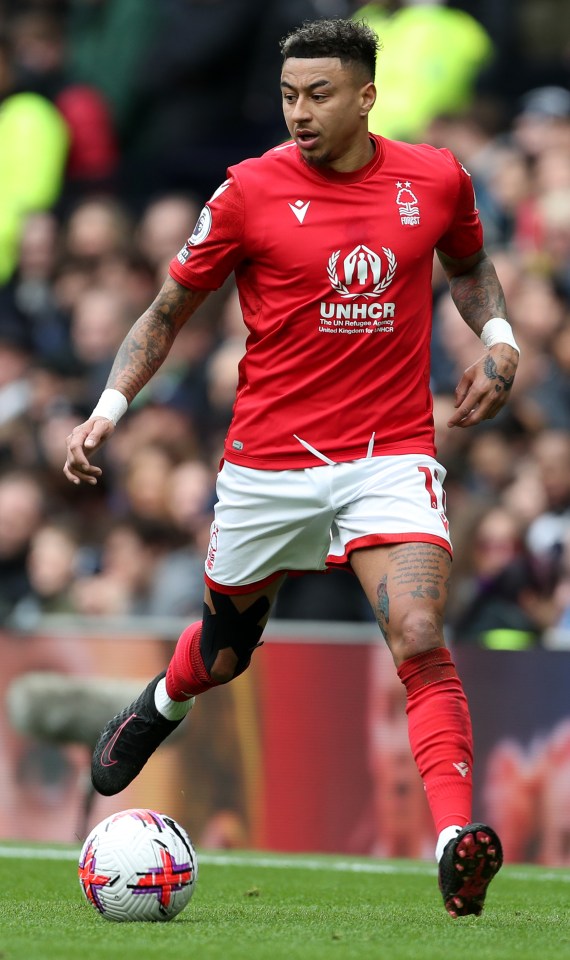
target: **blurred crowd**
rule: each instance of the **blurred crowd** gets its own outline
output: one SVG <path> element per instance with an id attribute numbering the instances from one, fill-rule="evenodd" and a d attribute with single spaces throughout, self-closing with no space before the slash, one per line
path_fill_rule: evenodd
<path id="1" fill-rule="evenodd" d="M 178 338 L 168 360 L 136 400 L 99 458 L 105 472 L 97 487 L 73 487 L 64 479 L 65 437 L 91 412 L 104 386 L 110 365 L 127 330 L 160 288 L 171 260 L 191 232 L 203 203 L 225 177 L 226 165 L 263 151 L 284 138 L 278 90 L 278 39 L 306 18 L 360 14 L 360 5 L 338 0 L 0 0 L 0 624 L 29 631 L 48 613 L 191 616 L 201 610 L 204 558 L 212 515 L 215 480 L 246 334 L 232 280 L 210 297 Z M 389 27 L 401 13 L 435 5 L 475 17 L 487 40 L 459 103 L 433 105 L 415 139 L 452 149 L 473 176 L 488 249 L 496 264 L 522 354 L 510 405 L 494 420 L 468 431 L 446 428 L 457 380 L 482 347 L 455 311 L 442 272 L 433 264 L 434 326 L 432 375 L 438 456 L 448 470 L 446 488 L 455 559 L 447 626 L 452 641 L 515 649 L 533 645 L 570 646 L 570 93 L 567 86 L 570 46 L 541 26 L 541 10 L 556 14 L 556 0 L 515 3 L 368 3 Z M 343 572 L 289 579 L 279 596 L 275 617 L 365 621 L 373 618 L 354 579 Z M 375 132 L 383 133 L 381 100 Z"/>

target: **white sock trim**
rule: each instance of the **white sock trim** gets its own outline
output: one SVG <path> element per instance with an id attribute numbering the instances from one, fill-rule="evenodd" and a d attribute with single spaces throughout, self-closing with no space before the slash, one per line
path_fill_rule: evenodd
<path id="1" fill-rule="evenodd" d="M 453 825 L 443 829 L 439 835 L 437 842 L 435 853 L 436 862 L 439 862 L 442 856 L 447 843 L 457 835 L 461 831 L 462 827 Z"/>
<path id="2" fill-rule="evenodd" d="M 158 683 L 155 689 L 154 698 L 156 708 L 160 714 L 170 721 L 175 721 L 183 719 L 192 708 L 196 699 L 193 697 L 185 701 L 174 701 L 168 695 L 166 689 L 166 681 L 163 677 Z"/>

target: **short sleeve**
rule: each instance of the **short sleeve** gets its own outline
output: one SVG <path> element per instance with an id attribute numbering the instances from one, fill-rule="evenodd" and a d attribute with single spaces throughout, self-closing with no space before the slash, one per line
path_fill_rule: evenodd
<path id="1" fill-rule="evenodd" d="M 468 258 L 483 247 L 483 230 L 476 204 L 476 199 L 471 177 L 468 172 L 458 160 L 447 149 L 442 151 L 453 163 L 458 181 L 458 187 L 457 198 L 453 218 L 449 227 L 436 243 L 436 247 L 448 256 L 457 259 Z"/>
<path id="2" fill-rule="evenodd" d="M 220 287 L 243 257 L 244 207 L 243 197 L 239 182 L 231 175 L 214 193 L 204 206 L 197 221 L 192 234 L 170 264 L 169 273 L 180 284 L 189 288 L 210 291 Z"/>

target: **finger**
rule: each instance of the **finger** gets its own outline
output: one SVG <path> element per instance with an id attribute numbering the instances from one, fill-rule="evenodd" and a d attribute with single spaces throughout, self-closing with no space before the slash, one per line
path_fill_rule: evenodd
<path id="1" fill-rule="evenodd" d="M 465 421 L 475 422 L 473 418 L 479 411 L 482 397 L 480 392 L 471 386 L 464 398 L 453 415 L 449 418 L 448 426 L 467 425 Z"/>
<path id="2" fill-rule="evenodd" d="M 448 420 L 448 427 L 458 426 L 463 427 L 468 426 L 475 422 L 476 408 L 471 407 L 468 405 L 464 405 L 458 409 L 454 415 Z"/>
<path id="3" fill-rule="evenodd" d="M 84 468 L 75 464 L 71 464 L 68 459 L 63 468 L 64 475 L 71 482 L 76 485 L 83 481 L 95 485 L 97 482 L 97 478 L 101 476 L 102 472 L 101 468 L 88 464 Z"/>
<path id="4" fill-rule="evenodd" d="M 455 390 L 455 406 L 458 407 L 464 403 L 468 395 L 473 383 L 473 379 L 464 373 L 461 378 Z"/>
<path id="5" fill-rule="evenodd" d="M 86 438 L 83 445 L 92 451 L 101 444 L 104 438 L 99 430 L 93 429 Z"/>
<path id="6" fill-rule="evenodd" d="M 96 418 L 93 424 L 83 441 L 83 445 L 92 451 L 101 444 L 113 430 L 114 426 L 111 421 L 105 418 Z"/>
<path id="7" fill-rule="evenodd" d="M 485 420 L 494 418 L 504 404 L 493 400 L 490 403 L 486 397 L 479 399 L 474 405 L 472 401 L 464 404 L 452 417 L 448 422 L 448 426 L 455 426 L 468 427 L 479 423 Z"/>
<path id="8" fill-rule="evenodd" d="M 456 387 L 455 392 L 455 400 L 456 406 L 460 405 L 463 401 L 468 391 L 470 385 L 464 374 L 459 381 Z"/>
<path id="9" fill-rule="evenodd" d="M 92 466 L 85 455 L 82 446 L 78 447 L 70 444 L 67 454 L 66 462 L 70 469 L 75 472 L 83 472 L 87 474 L 91 472 Z"/>

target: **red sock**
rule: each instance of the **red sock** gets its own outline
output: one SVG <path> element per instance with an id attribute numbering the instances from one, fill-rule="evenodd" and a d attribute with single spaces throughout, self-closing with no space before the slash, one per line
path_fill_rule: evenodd
<path id="1" fill-rule="evenodd" d="M 207 671 L 200 652 L 200 641 L 202 630 L 202 622 L 198 621 L 187 627 L 180 636 L 166 674 L 166 692 L 173 701 L 184 701 L 213 687 L 219 685 L 216 681 L 212 680 Z"/>
<path id="2" fill-rule="evenodd" d="M 473 745 L 470 714 L 463 688 L 448 650 L 442 646 L 406 660 L 397 671 L 407 693 L 407 711 L 410 746 L 423 782 L 437 833 L 451 825 L 463 826 L 471 822 Z"/>

